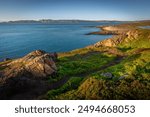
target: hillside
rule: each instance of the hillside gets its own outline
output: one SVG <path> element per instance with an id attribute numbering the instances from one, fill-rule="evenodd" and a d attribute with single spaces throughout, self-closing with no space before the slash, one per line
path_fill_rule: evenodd
<path id="1" fill-rule="evenodd" d="M 150 25 L 149 21 L 146 22 L 138 22 L 130 24 L 126 24 L 115 26 L 106 26 L 102 27 L 102 32 L 98 32 L 95 34 L 102 34 L 104 30 L 107 34 L 111 33 L 116 35 L 111 38 L 104 40 L 86 48 L 73 51 L 68 53 L 60 54 L 58 65 L 60 68 L 59 74 L 63 74 L 63 76 L 70 77 L 70 80 L 64 85 L 58 89 L 49 91 L 46 96 L 47 99 L 150 99 L 150 91 L 149 93 L 150 87 L 150 29 L 140 29 L 139 26 Z"/>
<path id="2" fill-rule="evenodd" d="M 18 65 L 18 60 L 10 60 L 0 63 L 0 74 L 4 79 L 6 76 L 7 83 L 4 83 L 2 79 L 0 82 L 0 91 L 3 91 L 5 94 L 5 99 L 84 99 L 137 99 L 150 99 L 150 39 L 150 30 L 146 29 L 138 28 L 141 26 L 146 26 L 150 25 L 150 21 L 144 21 L 140 22 L 133 22 L 128 24 L 124 24 L 112 26 L 97 27 L 103 30 L 100 32 L 94 32 L 89 34 L 114 34 L 113 38 L 106 39 L 95 44 L 84 48 L 75 50 L 68 52 L 62 53 L 58 53 L 58 58 L 46 53 L 42 51 L 37 51 L 41 54 L 28 57 L 28 56 L 33 54 L 32 53 L 20 59 L 22 60 Z M 5 93 L 5 84 L 11 84 L 9 88 L 13 85 L 7 79 L 14 79 L 19 78 L 19 82 L 15 90 L 6 89 L 9 94 Z M 50 68 L 52 72 L 47 72 L 48 74 L 38 77 L 36 75 L 40 73 L 45 74 L 45 69 L 42 73 L 39 69 L 34 70 L 30 68 L 30 65 L 34 68 L 43 68 L 37 66 L 43 66 L 46 64 Z M 14 75 L 13 69 L 19 71 L 18 75 L 14 76 L 10 76 L 10 74 Z M 30 88 L 26 90 L 22 90 L 16 91 L 17 88 L 27 88 L 28 85 Z M 56 70 L 54 73 L 52 65 L 58 68 Z M 22 73 L 22 70 L 20 71 L 21 68 L 24 68 Z M 36 64 L 36 60 L 38 60 L 38 64 Z M 34 64 L 29 64 L 33 61 Z M 25 58 L 26 62 L 23 62 L 24 60 Z M 9 96 L 9 98 L 6 97 Z"/>
<path id="3" fill-rule="evenodd" d="M 106 21 L 108 20 L 104 21 L 106 20 L 97 20 L 99 21 L 93 20 L 60 20 L 46 19 L 42 19 L 40 20 L 18 20 L 14 21 L 0 22 L 0 23 L 13 24 L 37 24 L 35 23 L 42 24 L 75 24 L 82 23 L 97 22 L 115 22 L 114 20 L 110 21 L 112 20 L 108 21 L 110 20 Z M 117 22 L 122 22 L 124 21 L 115 21 Z"/>

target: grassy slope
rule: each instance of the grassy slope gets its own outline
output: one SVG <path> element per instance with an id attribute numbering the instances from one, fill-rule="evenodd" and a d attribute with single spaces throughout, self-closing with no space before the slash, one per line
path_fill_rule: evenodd
<path id="1" fill-rule="evenodd" d="M 119 47 L 126 48 L 149 48 L 150 47 L 149 43 L 150 45 L 150 30 L 148 29 L 137 29 L 136 31 L 137 35 L 136 38 L 134 37 L 127 38 L 123 41 L 125 42 L 122 42 L 119 46 Z M 131 38 L 133 38 L 132 42 L 131 40 L 130 42 Z"/>
<path id="2" fill-rule="evenodd" d="M 110 49 L 117 49 L 123 53 L 124 57 L 121 62 L 115 63 L 115 59 L 117 56 L 113 54 L 111 55 L 106 52 L 104 52 L 105 48 L 99 48 L 85 49 L 81 49 L 71 52 L 63 54 L 61 56 L 58 63 L 59 69 L 59 73 L 60 77 L 70 77 L 70 80 L 64 85 L 58 89 L 49 91 L 47 97 L 49 99 L 150 99 L 150 56 L 150 41 L 149 37 L 150 33 L 150 30 L 142 29 L 137 29 L 138 35 L 132 39 L 128 38 L 124 39 L 122 43 L 115 48 Z M 101 75 L 101 74 L 106 72 L 113 73 L 113 78 L 109 79 Z M 107 65 L 102 69 L 98 69 L 101 67 Z M 108 63 L 113 63 L 110 67 Z M 103 53 L 97 51 L 102 51 L 103 49 Z M 70 57 L 64 57 L 68 55 Z M 105 50 L 109 50 L 108 48 Z"/>

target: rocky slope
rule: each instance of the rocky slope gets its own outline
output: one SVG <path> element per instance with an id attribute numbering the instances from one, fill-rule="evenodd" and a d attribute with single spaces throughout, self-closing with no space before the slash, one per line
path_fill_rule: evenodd
<path id="1" fill-rule="evenodd" d="M 110 34 L 115 35 L 112 38 L 104 40 L 99 42 L 94 45 L 96 47 L 106 46 L 107 47 L 116 47 L 120 44 L 125 43 L 123 42 L 128 43 L 131 41 L 133 42 L 136 39 L 140 36 L 143 35 L 142 30 L 141 31 L 138 27 L 146 25 L 150 25 L 150 21 L 145 21 L 143 22 L 137 22 L 130 24 L 124 24 L 113 26 L 107 26 L 99 27 L 97 28 L 101 28 L 102 31 L 98 32 L 93 32 L 90 34 L 103 34 L 107 35 Z M 148 33 L 148 38 L 150 38 L 150 34 Z M 146 31 L 148 32 L 150 31 Z"/>
<path id="2" fill-rule="evenodd" d="M 2 66 L 6 68 L 0 71 L 0 89 L 1 93 L 0 94 L 0 98 L 8 98 L 14 92 L 21 93 L 25 90 L 28 89 L 29 91 L 34 87 L 41 86 L 43 82 L 41 81 L 43 80 L 47 81 L 45 80 L 50 76 L 51 76 L 56 73 L 57 69 L 56 65 L 55 64 L 55 60 L 57 59 L 57 55 L 55 54 L 46 53 L 46 52 L 41 50 L 37 50 L 37 51 L 32 52 L 27 55 L 23 57 L 12 61 L 2 65 Z M 45 85 L 47 85 L 46 83 Z"/>
<path id="3" fill-rule="evenodd" d="M 52 55 L 40 50 L 39 50 L 32 52 L 22 58 L 14 60 L 7 64 L 5 65 L 8 67 L 1 72 L 2 76 L 1 75 L 2 79 L 8 79 L 14 77 L 24 76 L 28 76 L 30 75 L 32 77 L 40 78 L 44 78 L 50 75 L 56 71 L 57 69 L 54 61 L 52 57 L 53 57 Z"/>

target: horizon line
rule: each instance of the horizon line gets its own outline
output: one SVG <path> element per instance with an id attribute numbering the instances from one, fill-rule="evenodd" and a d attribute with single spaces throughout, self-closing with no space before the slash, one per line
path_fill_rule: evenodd
<path id="1" fill-rule="evenodd" d="M 48 20 L 52 20 L 57 21 L 61 20 L 66 21 L 68 20 L 73 21 L 77 20 L 80 21 L 149 21 L 150 19 L 146 19 L 132 20 L 124 20 L 110 19 L 103 19 L 101 20 L 95 19 L 96 20 L 92 19 L 56 19 L 44 18 L 46 19 L 43 18 L 41 19 L 20 19 L 12 20 L 8 20 L 0 21 L 0 23 L 5 22 L 9 22 L 13 21 L 11 22 L 20 21 L 35 21 Z"/>

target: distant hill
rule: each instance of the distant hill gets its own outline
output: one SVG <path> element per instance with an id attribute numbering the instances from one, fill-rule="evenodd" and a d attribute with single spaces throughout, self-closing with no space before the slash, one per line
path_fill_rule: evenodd
<path id="1" fill-rule="evenodd" d="M 94 20 L 57 20 L 47 19 L 44 19 L 40 20 L 18 20 L 14 21 L 0 22 L 1 23 L 14 23 L 14 24 L 18 23 L 16 24 L 20 23 L 18 24 L 23 23 L 45 23 L 48 24 L 46 23 L 51 24 L 57 24 L 72 23 L 76 23 L 91 22 L 116 22 L 115 21 L 115 20 L 110 21 L 104 20 L 96 20 L 98 21 Z M 117 22 L 119 22 L 119 21 L 116 21 Z M 121 22 L 122 22 L 121 20 L 120 23 Z"/>

